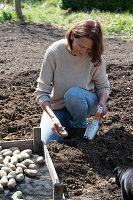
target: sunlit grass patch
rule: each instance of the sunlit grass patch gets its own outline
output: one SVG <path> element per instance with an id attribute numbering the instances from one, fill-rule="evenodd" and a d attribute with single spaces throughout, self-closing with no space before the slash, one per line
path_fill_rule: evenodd
<path id="1" fill-rule="evenodd" d="M 42 23 L 49 22 L 54 26 L 67 30 L 74 24 L 82 20 L 89 19 L 94 19 L 100 22 L 101 25 L 103 30 L 104 35 L 108 37 L 120 37 L 128 39 L 133 39 L 133 14 L 127 11 L 123 12 L 112 12 L 102 11 L 94 9 L 90 11 L 87 10 L 83 11 L 71 11 L 70 9 L 64 10 L 61 9 L 58 4 L 58 0 L 49 0 L 39 1 L 33 0 L 25 1 L 27 0 L 22 0 L 22 4 L 21 4 L 23 16 L 24 16 L 25 21 L 32 21 L 36 23 Z M 16 16 L 13 13 L 12 16 L 11 20 L 17 20 Z M 0 21 L 1 21 L 6 18 L 2 18 L 1 9 L 0 11 Z"/>

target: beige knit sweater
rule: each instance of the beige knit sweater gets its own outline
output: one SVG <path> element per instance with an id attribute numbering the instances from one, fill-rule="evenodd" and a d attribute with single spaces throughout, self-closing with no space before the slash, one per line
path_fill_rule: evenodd
<path id="1" fill-rule="evenodd" d="M 105 93 L 109 96 L 109 84 L 108 77 L 106 73 L 106 68 L 103 57 L 101 57 L 102 61 L 101 65 L 97 67 L 94 67 L 94 65 L 91 61 L 90 57 L 88 55 L 82 56 L 74 56 L 69 53 L 66 47 L 66 39 L 63 39 L 53 43 L 47 50 L 45 54 L 40 74 L 39 78 L 37 80 L 38 84 L 36 89 L 35 94 L 37 101 L 40 105 L 41 106 L 44 101 L 50 101 L 53 110 L 60 109 L 64 107 L 65 107 L 64 99 L 64 95 L 66 91 L 72 87 L 79 87 L 88 91 L 94 92 L 98 95 L 101 93 Z"/>

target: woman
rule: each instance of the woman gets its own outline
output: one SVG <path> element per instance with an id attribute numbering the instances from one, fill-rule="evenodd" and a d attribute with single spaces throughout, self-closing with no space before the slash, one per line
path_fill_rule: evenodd
<path id="1" fill-rule="evenodd" d="M 85 129 L 87 126 L 87 116 L 93 114 L 99 106 L 103 106 L 103 115 L 105 115 L 107 111 L 105 103 L 108 97 L 109 93 L 109 83 L 105 65 L 104 60 L 102 56 L 103 50 L 103 40 L 101 26 L 97 21 L 93 20 L 85 20 L 78 23 L 71 28 L 66 34 L 66 39 L 62 39 L 58 41 L 53 43 L 47 50 L 45 54 L 39 78 L 38 79 L 38 84 L 35 93 L 37 101 L 40 105 L 44 111 L 42 117 L 40 126 L 41 128 L 41 136 L 43 141 L 47 144 L 49 140 L 62 140 L 64 139 L 60 133 L 61 130 L 66 130 L 67 132 L 71 128 L 77 132 L 77 130 Z"/>

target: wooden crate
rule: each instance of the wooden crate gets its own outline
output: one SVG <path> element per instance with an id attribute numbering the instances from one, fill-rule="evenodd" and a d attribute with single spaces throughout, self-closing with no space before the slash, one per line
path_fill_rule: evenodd
<path id="1" fill-rule="evenodd" d="M 34 152 L 32 153 L 42 153 L 45 159 L 46 164 L 50 174 L 52 180 L 53 186 L 53 199 L 56 200 L 62 200 L 64 199 L 63 188 L 64 186 L 60 182 L 57 174 L 53 163 L 46 145 L 41 141 L 41 128 L 37 127 L 34 127 L 33 130 L 33 139 L 23 140 L 4 141 L 0 141 L 0 146 L 5 149 L 7 148 L 14 147 L 18 147 L 21 151 L 25 149 L 30 149 Z"/>

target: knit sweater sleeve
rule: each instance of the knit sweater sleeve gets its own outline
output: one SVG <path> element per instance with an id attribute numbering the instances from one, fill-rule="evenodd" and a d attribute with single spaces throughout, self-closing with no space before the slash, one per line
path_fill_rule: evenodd
<path id="1" fill-rule="evenodd" d="M 50 95 L 52 91 L 53 85 L 52 87 L 54 72 L 55 67 L 54 56 L 53 58 L 51 47 L 49 47 L 46 52 L 43 60 L 42 66 L 39 77 L 37 80 L 37 87 L 35 93 L 34 93 L 36 97 L 37 103 L 42 107 L 43 102 L 48 101 L 50 102 Z"/>
<path id="2" fill-rule="evenodd" d="M 95 66 L 95 71 L 93 75 L 93 78 L 92 78 L 95 84 L 95 86 L 96 92 L 98 96 L 102 93 L 106 93 L 107 95 L 108 96 L 109 96 L 110 88 L 110 84 L 108 80 L 108 76 L 106 72 L 106 68 L 104 59 L 101 55 L 101 62 L 100 66 L 96 67 Z"/>

